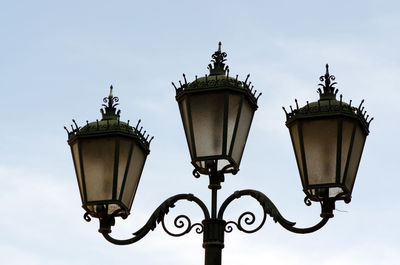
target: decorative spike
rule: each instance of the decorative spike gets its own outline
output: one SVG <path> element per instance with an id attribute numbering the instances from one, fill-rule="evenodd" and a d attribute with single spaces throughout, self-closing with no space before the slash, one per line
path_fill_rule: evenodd
<path id="1" fill-rule="evenodd" d="M 309 101 L 306 101 L 307 105 L 307 110 L 308 112 L 310 108 L 309 105 Z"/>
<path id="2" fill-rule="evenodd" d="M 230 78 L 229 77 L 229 68 L 226 69 L 227 73 L 227 78 L 226 79 Z"/>
<path id="3" fill-rule="evenodd" d="M 290 106 L 291 112 L 293 112 L 293 109 L 291 105 Z"/>
<path id="4" fill-rule="evenodd" d="M 127 124 L 129 127 L 130 120 L 129 121 L 128 119 Z"/>
<path id="5" fill-rule="evenodd" d="M 297 99 L 295 99 L 296 107 L 297 111 L 299 108 Z"/>
<path id="6" fill-rule="evenodd" d="M 349 105 L 350 109 L 351 108 L 352 100 L 350 100 Z"/>
<path id="7" fill-rule="evenodd" d="M 180 80 L 179 79 L 180 88 L 182 88 L 182 84 Z"/>
<path id="8" fill-rule="evenodd" d="M 75 131 L 72 125 L 70 125 L 73 132 L 74 131 Z"/>
<path id="9" fill-rule="evenodd" d="M 256 98 L 257 101 L 258 99 L 262 94 L 263 93 L 259 93 L 259 94 Z"/>
<path id="10" fill-rule="evenodd" d="M 288 114 L 286 110 L 285 107 L 282 107 L 282 108 L 286 114 L 287 116 Z"/>
<path id="11" fill-rule="evenodd" d="M 256 94 L 257 90 L 255 90 L 253 94 L 254 96 Z"/>
<path id="12" fill-rule="evenodd" d="M 89 123 L 87 119 L 86 121 L 86 125 L 89 125 Z"/>
<path id="13" fill-rule="evenodd" d="M 342 97 L 343 97 L 341 93 L 340 95 L 340 105 L 342 105 Z"/>
<path id="14" fill-rule="evenodd" d="M 248 79 L 250 76 L 250 74 L 248 74 L 245 80 L 244 84 L 246 84 Z"/>
<path id="15" fill-rule="evenodd" d="M 255 87 L 253 86 L 251 86 L 250 91 L 253 91 L 251 90 Z"/>
<path id="16" fill-rule="evenodd" d="M 113 87 L 111 83 L 110 88 L 110 92 L 109 97 L 112 98 L 113 98 L 113 92 L 112 94 Z"/>
<path id="17" fill-rule="evenodd" d="M 198 78 L 196 74 L 195 76 L 195 80 L 197 83 L 197 78 Z"/>
<path id="18" fill-rule="evenodd" d="M 184 73 L 183 72 L 183 76 L 185 83 L 185 85 L 187 85 L 187 81 Z"/>
<path id="19" fill-rule="evenodd" d="M 98 130 L 99 128 L 99 123 L 98 119 L 96 119 L 97 127 Z"/>
<path id="20" fill-rule="evenodd" d="M 73 118 L 72 120 L 75 125 L 77 130 L 79 129 L 79 128 L 75 120 Z"/>
<path id="21" fill-rule="evenodd" d="M 368 120 L 369 116 L 368 114 L 366 117 L 366 120 Z"/>
<path id="22" fill-rule="evenodd" d="M 150 139 L 149 143 L 150 145 L 151 141 L 155 138 L 154 137 L 153 135 Z"/>
<path id="23" fill-rule="evenodd" d="M 139 119 L 137 124 L 135 128 L 136 131 L 141 121 L 141 119 Z M 129 121 L 128 122 L 129 124 Z"/>
<path id="24" fill-rule="evenodd" d="M 171 82 L 172 85 L 174 86 L 175 90 L 178 90 L 174 83 L 175 82 Z"/>
<path id="25" fill-rule="evenodd" d="M 252 82 L 249 82 L 248 86 L 250 87 Z"/>
<path id="26" fill-rule="evenodd" d="M 358 108 L 359 110 L 364 102 L 364 99 L 363 98 Z"/>
<path id="27" fill-rule="evenodd" d="M 374 121 L 374 117 L 372 117 L 368 123 L 368 127 L 369 125 L 372 121 L 373 119 Z"/>
<path id="28" fill-rule="evenodd" d="M 205 74 L 205 78 L 206 82 L 208 82 L 207 78 L 207 74 Z"/>
<path id="29" fill-rule="evenodd" d="M 141 132 L 143 128 L 143 127 L 142 125 L 139 131 L 141 134 Z"/>
<path id="30" fill-rule="evenodd" d="M 338 89 L 336 89 L 334 93 L 336 95 L 338 93 Z"/>
<path id="31" fill-rule="evenodd" d="M 70 133 L 65 125 L 64 128 L 69 135 Z"/>

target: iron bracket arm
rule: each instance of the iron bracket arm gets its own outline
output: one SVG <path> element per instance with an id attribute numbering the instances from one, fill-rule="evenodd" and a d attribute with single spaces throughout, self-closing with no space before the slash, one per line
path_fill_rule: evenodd
<path id="1" fill-rule="evenodd" d="M 251 212 L 245 212 L 241 215 L 239 217 L 237 222 L 232 221 L 226 222 L 225 232 L 232 232 L 232 225 L 234 225 L 241 231 L 248 233 L 253 233 L 259 230 L 264 225 L 267 215 L 271 216 L 273 218 L 274 222 L 278 223 L 283 227 L 289 231 L 296 233 L 302 234 L 311 233 L 318 230 L 324 226 L 329 220 L 334 215 L 324 215 L 319 223 L 311 227 L 305 228 L 299 228 L 295 227 L 295 222 L 289 221 L 282 216 L 277 208 L 273 203 L 266 195 L 259 191 L 255 190 L 248 189 L 246 190 L 241 190 L 235 192 L 224 201 L 219 210 L 218 215 L 218 219 L 222 220 L 224 212 L 229 204 L 236 199 L 238 199 L 243 196 L 250 196 L 258 201 L 263 209 L 264 213 L 263 218 L 261 222 L 256 228 L 251 230 L 247 229 L 242 226 L 242 222 L 244 221 L 246 225 L 252 225 L 255 221 L 255 215 Z M 327 208 L 322 201 L 321 205 L 322 209 Z"/>
<path id="2" fill-rule="evenodd" d="M 100 227 L 99 231 L 104 237 L 108 241 L 114 244 L 119 245 L 125 245 L 132 244 L 138 241 L 144 237 L 151 230 L 153 231 L 157 225 L 161 222 L 164 229 L 169 235 L 176 236 L 181 236 L 188 233 L 197 225 L 196 232 L 200 234 L 203 230 L 203 226 L 198 223 L 192 225 L 189 218 L 185 215 L 180 215 L 176 218 L 174 223 L 177 228 L 184 228 L 184 222 L 181 220 L 184 219 L 187 221 L 187 226 L 183 232 L 176 234 L 177 233 L 172 233 L 165 227 L 164 222 L 164 218 L 168 213 L 170 208 L 174 207 L 176 202 L 181 200 L 185 200 L 196 203 L 201 209 L 204 215 L 204 219 L 210 219 L 210 215 L 208 210 L 205 204 L 198 198 L 192 194 L 179 194 L 170 197 L 163 202 L 153 213 L 145 225 L 137 231 L 133 233 L 133 237 L 128 239 L 115 239 L 110 235 L 111 231 L 111 226 L 113 226 L 115 222 L 115 218 L 111 215 L 107 217 L 100 220 Z"/>

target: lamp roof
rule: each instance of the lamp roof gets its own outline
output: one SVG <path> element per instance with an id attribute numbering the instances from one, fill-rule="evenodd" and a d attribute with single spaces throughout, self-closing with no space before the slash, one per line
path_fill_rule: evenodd
<path id="1" fill-rule="evenodd" d="M 211 56 L 212 58 L 211 62 L 208 66 L 209 74 L 199 78 L 195 75 L 195 80 L 192 82 L 187 82 L 185 74 L 183 74 L 184 80 L 183 85 L 181 81 L 179 81 L 179 88 L 172 82 L 172 84 L 176 91 L 176 96 L 177 100 L 187 93 L 204 91 L 208 91 L 222 89 L 227 89 L 236 91 L 241 93 L 245 93 L 255 109 L 257 109 L 257 102 L 262 93 L 257 94 L 257 90 L 253 90 L 254 86 L 248 81 L 250 74 L 249 73 L 244 81 L 238 80 L 238 75 L 236 75 L 236 78 L 229 76 L 229 66 L 225 65 L 227 54 L 221 51 L 221 41 L 218 45 L 218 50 Z"/>
<path id="2" fill-rule="evenodd" d="M 103 98 L 103 102 L 107 104 L 101 104 L 105 108 L 99 109 L 102 115 L 102 119 L 91 122 L 86 121 L 86 125 L 80 128 L 75 121 L 76 120 L 72 120 L 75 126 L 71 125 L 72 132 L 65 127 L 64 128 L 68 134 L 68 141 L 71 142 L 75 141 L 79 137 L 102 136 L 113 135 L 119 135 L 137 138 L 142 147 L 148 152 L 150 144 L 154 137 L 149 138 L 149 134 L 146 135 L 146 131 L 142 131 L 143 127 L 139 127 L 141 121 L 140 119 L 135 127 L 133 127 L 129 124 L 129 120 L 126 122 L 120 121 L 120 115 L 121 111 L 116 109 L 116 106 L 119 105 L 119 98 L 113 96 L 113 87 L 111 84 L 109 96 Z"/>
<path id="3" fill-rule="evenodd" d="M 290 112 L 287 112 L 283 106 L 287 119 L 286 124 L 287 126 L 298 119 L 340 115 L 358 119 L 364 129 L 365 133 L 369 134 L 369 126 L 374 117 L 368 120 L 369 116 L 363 107 L 364 100 L 362 100 L 358 107 L 351 106 L 352 102 L 347 103 L 342 101 L 342 97 L 341 93 L 339 102 L 336 98 L 338 90 L 335 86 L 338 82 L 330 82 L 336 80 L 335 76 L 329 74 L 329 65 L 326 63 L 326 73 L 318 79 L 324 83 L 317 84 L 323 88 L 318 88 L 317 92 L 318 92 L 321 98 L 317 101 L 309 103 L 308 100 L 306 105 L 300 108 L 299 108 L 297 99 L 295 99 L 296 107 L 294 110 L 292 106 L 290 106 Z"/>

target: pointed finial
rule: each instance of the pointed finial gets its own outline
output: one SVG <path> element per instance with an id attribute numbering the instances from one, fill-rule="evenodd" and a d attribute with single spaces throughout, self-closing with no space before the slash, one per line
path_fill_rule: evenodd
<path id="1" fill-rule="evenodd" d="M 319 77 L 320 81 L 325 82 L 323 83 L 317 84 L 322 87 L 322 91 L 319 87 L 318 90 L 317 90 L 320 95 L 320 100 L 325 99 L 334 99 L 336 98 L 336 94 L 338 90 L 333 86 L 337 84 L 336 82 L 330 82 L 335 80 L 335 76 L 334 75 L 330 75 L 329 70 L 329 66 L 330 65 L 326 64 L 326 71 L 325 75 Z"/>
<path id="2" fill-rule="evenodd" d="M 113 91 L 113 87 L 114 86 L 110 85 L 110 92 L 109 97 L 112 98 L 113 96 L 112 89 Z"/>
<path id="3" fill-rule="evenodd" d="M 226 68 L 224 62 L 227 60 L 225 59 L 227 55 L 226 53 L 221 51 L 221 42 L 219 42 L 218 45 L 218 50 L 211 56 L 212 58 L 211 63 L 212 61 L 213 65 L 209 64 L 208 68 L 210 71 L 210 76 L 213 75 L 225 75 L 226 73 Z"/>
<path id="4" fill-rule="evenodd" d="M 110 92 L 108 97 L 103 98 L 103 102 L 107 104 L 102 104 L 103 108 L 104 106 L 104 111 L 102 108 L 101 111 L 103 117 L 102 121 L 103 120 L 115 119 L 116 120 L 119 115 L 119 112 L 116 113 L 116 109 L 115 107 L 120 104 L 118 104 L 119 98 L 113 96 L 113 87 L 114 86 L 110 85 Z"/>

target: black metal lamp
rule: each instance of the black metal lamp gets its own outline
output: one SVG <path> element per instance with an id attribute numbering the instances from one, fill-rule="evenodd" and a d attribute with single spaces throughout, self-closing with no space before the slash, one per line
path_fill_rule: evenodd
<path id="1" fill-rule="evenodd" d="M 149 145 L 152 138 L 148 142 L 148 136 L 141 132 L 142 128 L 138 129 L 140 120 L 135 128 L 124 122 L 120 121 L 120 110 L 116 111 L 119 99 L 113 96 L 111 86 L 109 96 L 104 98 L 104 110 L 101 108 L 102 119 L 95 122 L 88 123 L 81 129 L 74 120 L 75 128 L 71 125 L 72 131 L 68 131 L 68 142 L 70 146 L 74 163 L 82 201 L 82 207 L 86 210 L 85 219 L 90 219 L 89 215 L 93 217 L 102 218 L 106 216 L 119 216 L 126 218 L 129 214 L 146 158 L 149 153 Z"/>
<path id="2" fill-rule="evenodd" d="M 251 124 L 254 112 L 257 108 L 257 100 L 260 95 L 256 97 L 256 93 L 251 86 L 251 82 L 247 83 L 249 74 L 244 82 L 238 80 L 238 76 L 235 78 L 230 77 L 228 66 L 224 65 L 226 53 L 221 51 L 221 43 L 219 43 L 219 48 L 212 56 L 213 65 L 209 64 L 210 75 L 196 79 L 192 82 L 188 83 L 184 74 L 184 84 L 180 83 L 179 89 L 173 84 L 176 90 L 176 99 L 178 103 L 189 149 L 193 166 L 198 173 L 205 174 L 209 174 L 212 167 L 216 167 L 216 170 L 225 173 L 237 173 Z"/>
<path id="3" fill-rule="evenodd" d="M 286 125 L 289 129 L 304 191 L 308 200 L 324 202 L 331 205 L 337 200 L 344 200 L 347 204 L 351 199 L 351 195 L 366 138 L 369 133 L 369 125 L 373 117 L 367 122 L 369 115 L 365 116 L 366 112 L 362 106 L 363 102 L 356 108 L 342 101 L 342 94 L 340 100 L 336 100 L 336 95 L 338 91 L 334 86 L 336 82 L 330 83 L 335 80 L 335 76 L 329 74 L 327 63 L 325 75 L 320 77 L 320 81 L 324 82 L 318 90 L 320 98 L 317 102 L 309 103 L 300 109 L 296 99 L 296 108 L 289 113 L 285 110 L 287 119 Z M 327 212 L 322 214 L 331 215 Z"/>
<path id="4" fill-rule="evenodd" d="M 248 189 L 235 191 L 219 205 L 217 193 L 226 173 L 237 173 L 257 103 L 258 97 L 247 77 L 244 82 L 230 77 L 228 67 L 224 64 L 226 53 L 221 52 L 221 42 L 219 48 L 212 56 L 213 65 L 209 65 L 210 75 L 188 83 L 185 76 L 179 87 L 174 86 L 194 170 L 195 178 L 206 173 L 210 178 L 211 199 L 209 208 L 199 198 L 192 194 L 177 194 L 168 198 L 156 208 L 146 223 L 128 239 L 116 239 L 111 234 L 111 227 L 115 225 L 115 216 L 126 217 L 129 213 L 144 164 L 149 151 L 149 141 L 137 126 L 133 128 L 127 123 L 121 122 L 115 108 L 118 98 L 112 96 L 112 86 L 110 96 L 104 99 L 103 119 L 79 128 L 73 120 L 75 126 L 71 132 L 67 130 L 84 209 L 86 210 L 85 219 L 90 222 L 90 216 L 99 218 L 100 224 L 99 231 L 109 242 L 120 245 L 132 244 L 142 239 L 160 223 L 168 235 L 179 237 L 193 231 L 203 234 L 203 243 L 206 265 L 221 265 L 222 253 L 225 233 L 230 233 L 235 228 L 246 233 L 254 233 L 262 228 L 268 216 L 292 233 L 312 233 L 322 228 L 333 216 L 336 200 L 343 200 L 349 202 L 366 137 L 369 132 L 369 125 L 372 119 L 368 120 L 361 103 L 357 109 L 349 104 L 336 100 L 335 77 L 329 74 L 327 65 L 325 75 L 320 77 L 323 90 L 319 89 L 320 99 L 299 109 L 296 99 L 296 108 L 289 113 L 285 110 L 287 119 L 286 124 L 289 129 L 306 198 L 305 203 L 309 206 L 313 200 L 321 203 L 321 219 L 313 226 L 302 228 L 283 217 L 272 201 L 260 191 Z M 245 211 L 235 220 L 225 220 L 224 213 L 232 202 L 243 197 L 250 197 L 257 201 L 262 208 L 263 214 L 257 225 L 255 214 L 250 211 Z M 188 201 L 199 207 L 203 214 L 201 222 L 192 222 L 190 218 L 183 214 L 177 216 L 173 223 L 179 231 L 172 231 L 167 227 L 165 217 L 178 201 Z"/>

